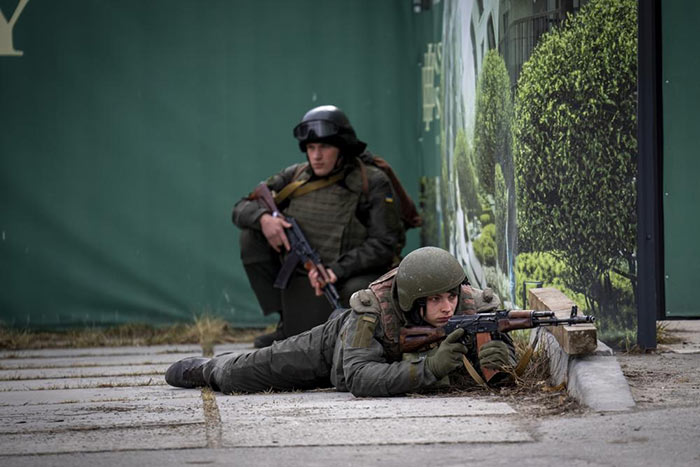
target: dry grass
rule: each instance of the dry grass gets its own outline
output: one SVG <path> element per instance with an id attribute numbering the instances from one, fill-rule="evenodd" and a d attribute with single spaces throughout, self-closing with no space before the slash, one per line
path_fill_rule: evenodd
<path id="1" fill-rule="evenodd" d="M 462 374 L 458 374 L 456 378 L 450 377 L 454 388 L 449 390 L 449 395 L 463 395 L 467 393 L 472 396 L 479 394 L 488 395 L 497 395 L 506 399 L 520 412 L 535 417 L 579 413 L 584 410 L 575 399 L 569 396 L 565 386 L 550 387 L 548 380 L 549 376 L 549 360 L 547 354 L 538 348 L 532 355 L 530 361 L 521 375 L 516 375 L 514 370 L 509 372 L 510 378 L 507 383 L 485 389 L 472 380 L 466 371 Z M 529 331 L 515 331 L 510 333 L 515 347 L 517 360 L 529 349 Z"/>
<path id="2" fill-rule="evenodd" d="M 102 347 L 109 346 L 133 346 L 171 344 L 200 344 L 205 354 L 212 352 L 214 345 L 222 343 L 249 342 L 259 333 L 261 329 L 233 329 L 225 320 L 205 314 L 195 317 L 192 323 L 183 323 L 162 327 L 156 327 L 144 324 L 127 324 L 103 328 L 93 327 L 49 332 L 10 328 L 0 325 L 0 349 L 16 350 L 25 349 Z"/>
<path id="3" fill-rule="evenodd" d="M 681 342 L 683 340 L 668 329 L 669 323 L 661 322 L 656 322 L 656 340 L 657 344 L 667 345 Z M 627 354 L 631 354 L 648 353 L 649 351 L 640 348 L 636 342 L 637 336 L 635 331 L 628 331 L 622 339 L 620 343 L 615 347 Z"/>
<path id="4" fill-rule="evenodd" d="M 671 344 L 678 343 L 682 341 L 682 339 L 668 330 L 669 323 L 657 322 L 656 331 L 656 336 L 657 344 Z"/>

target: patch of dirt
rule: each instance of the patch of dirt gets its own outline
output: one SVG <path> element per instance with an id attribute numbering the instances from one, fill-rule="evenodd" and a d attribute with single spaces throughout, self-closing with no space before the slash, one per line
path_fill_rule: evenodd
<path id="1" fill-rule="evenodd" d="M 533 418 L 560 416 L 568 416 L 585 413 L 588 410 L 582 406 L 563 389 L 554 391 L 543 385 L 539 391 L 535 390 L 520 394 L 508 394 L 507 388 L 502 389 L 502 395 L 505 396 L 507 402 L 516 409 L 518 413 Z"/>
<path id="2" fill-rule="evenodd" d="M 537 351 L 532 358 L 522 374 L 518 378 L 511 374 L 511 381 L 497 387 L 485 388 L 479 385 L 468 375 L 466 371 L 450 374 L 451 388 L 439 392 L 439 396 L 466 396 L 474 398 L 481 398 L 508 403 L 519 413 L 531 418 L 535 418 L 559 416 L 568 416 L 584 413 L 588 410 L 568 394 L 565 385 L 553 387 L 547 383 L 549 372 L 549 363 L 545 353 Z M 522 353 L 521 348 L 525 347 L 516 343 L 518 358 Z"/>
<path id="3" fill-rule="evenodd" d="M 429 397 L 433 396 L 444 397 L 460 397 L 464 396 L 476 399 L 482 399 L 494 402 L 505 402 L 515 409 L 519 413 L 531 418 L 537 418 L 559 416 L 568 416 L 586 413 L 587 409 L 579 404 L 576 400 L 569 396 L 565 388 L 553 388 L 548 386 L 544 380 L 535 385 L 524 387 L 520 384 L 510 385 L 488 390 L 477 386 L 473 386 L 468 388 L 464 387 L 431 393 L 418 393 L 409 395 L 413 397 Z"/>
<path id="4" fill-rule="evenodd" d="M 656 351 L 649 353 L 625 353 L 617 354 L 618 361 L 627 380 L 636 403 L 642 408 L 696 405 L 700 405 L 700 353 L 680 353 Z"/>

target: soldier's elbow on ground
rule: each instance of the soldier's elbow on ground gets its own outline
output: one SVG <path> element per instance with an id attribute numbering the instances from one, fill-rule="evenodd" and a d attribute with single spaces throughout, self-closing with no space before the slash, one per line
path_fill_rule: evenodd
<path id="1" fill-rule="evenodd" d="M 378 379 L 373 379 L 369 380 L 357 374 L 351 374 L 346 381 L 347 390 L 355 397 L 383 397 L 392 395 L 387 390 L 386 385 Z"/>

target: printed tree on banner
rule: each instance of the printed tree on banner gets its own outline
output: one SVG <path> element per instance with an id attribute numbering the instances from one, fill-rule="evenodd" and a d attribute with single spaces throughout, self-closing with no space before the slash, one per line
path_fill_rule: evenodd
<path id="1" fill-rule="evenodd" d="M 520 75 L 516 99 L 514 131 L 514 153 L 517 181 L 519 244 L 521 251 L 549 251 L 564 261 L 572 273 L 566 284 L 575 292 L 584 293 L 593 312 L 616 312 L 617 303 L 612 299 L 610 273 L 613 267 L 625 269 L 633 280 L 636 231 L 636 168 L 637 146 L 636 134 L 637 4 L 634 0 L 593 0 L 562 25 L 542 38 Z"/>
<path id="2" fill-rule="evenodd" d="M 510 92 L 510 79 L 503 59 L 496 50 L 489 50 L 484 58 L 483 67 L 478 80 L 476 96 L 476 107 L 474 133 L 474 141 L 480 187 L 484 194 L 494 195 L 494 180 L 496 163 L 509 168 L 511 137 L 512 106 Z"/>

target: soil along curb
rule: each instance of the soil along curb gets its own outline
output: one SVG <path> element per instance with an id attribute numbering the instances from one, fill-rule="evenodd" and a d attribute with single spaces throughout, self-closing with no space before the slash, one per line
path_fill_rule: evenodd
<path id="1" fill-rule="evenodd" d="M 635 404 L 629 386 L 611 349 L 597 339 L 595 326 L 591 325 L 548 327 L 541 333 L 540 344 L 546 349 L 550 364 L 550 384 L 554 386 L 565 384 L 570 395 L 584 405 L 596 411 L 624 411 L 633 408 Z M 540 311 L 563 310 L 570 309 L 574 303 L 558 290 L 553 288 L 534 288 L 529 290 L 529 303 L 532 308 Z"/>

